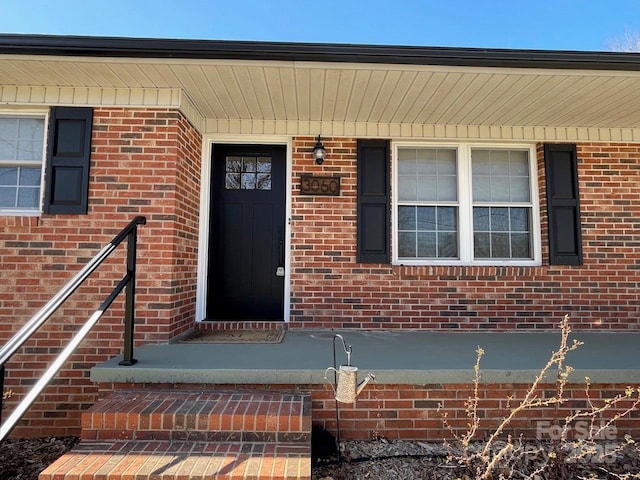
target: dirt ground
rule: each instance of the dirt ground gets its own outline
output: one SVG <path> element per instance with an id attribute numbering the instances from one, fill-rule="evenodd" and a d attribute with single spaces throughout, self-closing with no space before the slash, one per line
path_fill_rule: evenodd
<path id="1" fill-rule="evenodd" d="M 344 442 L 340 462 L 335 455 L 314 459 L 312 474 L 314 480 L 457 480 L 474 480 L 475 476 L 471 470 L 448 458 L 448 451 L 443 444 L 400 441 L 387 441 L 382 439 L 376 441 Z M 594 461 L 595 457 L 576 462 L 561 462 L 542 472 L 534 473 L 537 463 L 534 455 L 527 461 L 514 465 L 514 469 L 507 478 L 530 478 L 534 480 L 619 479 L 640 478 L 640 454 L 634 445 L 621 451 L 607 461 Z M 37 480 L 39 472 L 78 442 L 76 437 L 47 438 L 7 440 L 0 445 L 0 480 Z M 493 479 L 500 478 L 498 473 Z"/>
<path id="2" fill-rule="evenodd" d="M 8 439 L 0 444 L 0 480 L 37 480 L 39 473 L 45 468 L 75 445 L 80 440 L 75 437 L 48 437 L 32 439 Z"/>
<path id="3" fill-rule="evenodd" d="M 375 441 L 345 442 L 340 461 L 336 462 L 337 458 L 327 458 L 324 465 L 321 459 L 314 459 L 313 480 L 325 480 L 474 480 L 479 478 L 474 467 L 459 461 L 462 455 L 440 443 L 431 443 L 411 441 L 388 441 L 382 439 Z M 557 458 L 551 459 L 548 453 L 554 449 L 549 444 L 531 443 L 518 447 L 519 453 L 509 460 L 500 464 L 494 471 L 491 480 L 508 479 L 557 480 L 598 479 L 609 480 L 628 480 L 640 478 L 640 451 L 635 444 L 622 446 L 614 442 L 606 445 L 595 445 L 580 451 L 578 455 L 558 453 Z M 481 449 L 485 444 L 477 443 L 470 448 Z M 547 468 L 541 468 L 548 463 Z"/>

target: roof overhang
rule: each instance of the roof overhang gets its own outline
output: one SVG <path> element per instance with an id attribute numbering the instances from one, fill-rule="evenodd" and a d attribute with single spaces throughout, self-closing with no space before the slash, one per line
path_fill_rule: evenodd
<path id="1" fill-rule="evenodd" d="M 386 125 L 412 131 L 418 126 L 481 128 L 640 130 L 640 54 L 604 52 L 585 52 L 283 43 L 6 35 L 0 37 L 0 101 L 6 104 L 69 104 L 171 106 L 183 109 L 202 131 L 218 130 L 222 123 L 255 123 L 279 125 L 312 125 L 343 125 L 363 126 L 368 133 L 373 125 Z"/>

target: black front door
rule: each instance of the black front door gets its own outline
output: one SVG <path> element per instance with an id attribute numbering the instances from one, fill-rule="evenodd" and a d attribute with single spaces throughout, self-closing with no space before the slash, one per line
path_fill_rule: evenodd
<path id="1" fill-rule="evenodd" d="M 212 163 L 211 226 L 210 230 L 207 317 L 213 320 L 283 320 L 285 249 L 285 146 L 247 145 L 214 145 Z"/>

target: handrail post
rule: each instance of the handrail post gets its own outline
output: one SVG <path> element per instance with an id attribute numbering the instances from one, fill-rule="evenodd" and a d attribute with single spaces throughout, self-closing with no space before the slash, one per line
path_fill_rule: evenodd
<path id="1" fill-rule="evenodd" d="M 118 364 L 124 366 L 130 366 L 136 364 L 137 360 L 133 358 L 134 340 L 135 306 L 136 261 L 137 239 L 137 226 L 128 234 L 127 243 L 127 271 L 128 281 L 125 288 L 125 304 L 124 335 L 123 360 Z"/>

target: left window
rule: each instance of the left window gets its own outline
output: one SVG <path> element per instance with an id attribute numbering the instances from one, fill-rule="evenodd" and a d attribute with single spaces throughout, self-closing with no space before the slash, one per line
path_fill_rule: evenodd
<path id="1" fill-rule="evenodd" d="M 40 212 L 43 162 L 45 155 L 45 116 L 9 115 L 0 115 L 0 214 L 31 214 Z"/>

